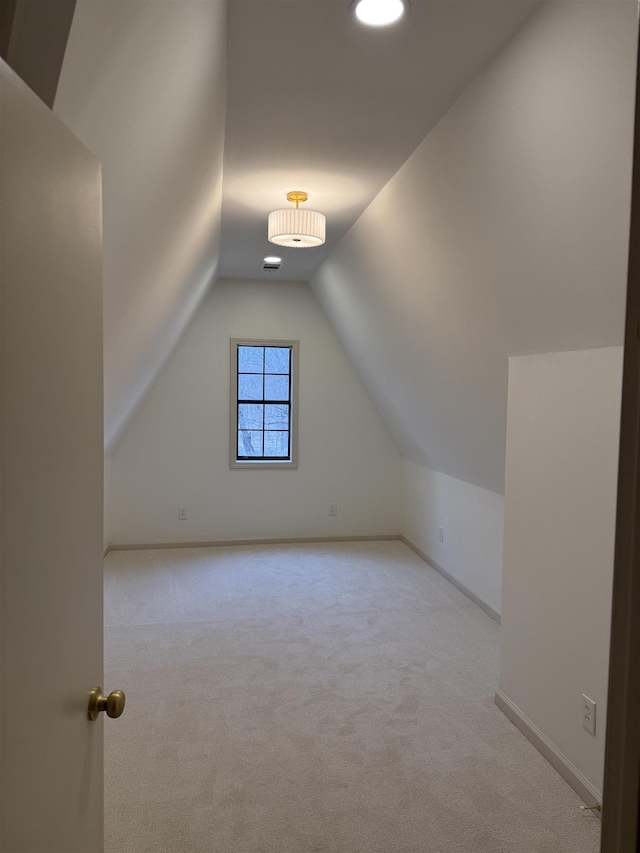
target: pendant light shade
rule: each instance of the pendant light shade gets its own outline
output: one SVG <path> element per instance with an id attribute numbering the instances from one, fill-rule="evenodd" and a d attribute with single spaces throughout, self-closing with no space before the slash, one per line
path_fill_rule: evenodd
<path id="1" fill-rule="evenodd" d="M 326 218 L 323 214 L 316 211 L 299 209 L 298 204 L 307 200 L 307 193 L 295 191 L 288 194 L 286 199 L 296 203 L 296 208 L 281 209 L 271 212 L 268 219 L 268 240 L 277 245 L 296 248 L 305 248 L 319 246 L 325 242 L 326 236 Z"/>

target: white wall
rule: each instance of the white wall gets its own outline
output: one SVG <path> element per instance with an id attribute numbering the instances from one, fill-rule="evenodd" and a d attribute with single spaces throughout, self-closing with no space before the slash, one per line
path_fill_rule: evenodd
<path id="1" fill-rule="evenodd" d="M 431 470 L 410 461 L 403 461 L 403 532 L 405 536 L 494 610 L 501 612 L 501 599 L 504 498 L 500 495 Z M 439 541 L 439 526 L 443 526 L 443 542 Z"/>
<path id="2" fill-rule="evenodd" d="M 55 103 L 55 113 L 98 158 L 103 168 L 104 228 L 105 444 L 110 446 L 182 334 L 216 276 L 220 254 L 223 149 L 225 130 L 227 70 L 227 0 L 152 2 L 145 0 L 78 0 Z"/>
<path id="3" fill-rule="evenodd" d="M 374 201 L 312 278 L 311 286 L 364 385 L 404 457 L 404 532 L 435 560 L 498 609 L 509 625 L 528 624 L 527 597 L 506 598 L 500 607 L 500 531 L 502 526 L 500 493 L 504 490 L 509 355 L 622 345 L 627 271 L 637 35 L 636 2 L 558 2 L 544 3 L 463 94 Z M 556 634 L 558 674 L 586 659 L 571 636 Z M 527 680 L 526 648 L 516 643 L 508 666 Z M 544 691 L 539 698 L 552 716 L 567 697 Z M 606 655 L 607 639 L 601 622 L 592 645 L 599 662 Z M 557 585 L 572 584 L 572 569 L 559 564 Z M 610 520 L 614 498 L 602 493 L 603 511 Z M 591 689 L 602 706 L 602 672 Z M 436 538 L 439 523 L 450 533 L 441 545 Z M 572 476 L 558 458 L 559 476 Z M 535 536 L 537 520 L 533 515 L 526 520 Z M 605 551 L 612 531 L 604 524 Z M 596 779 L 598 758 L 587 769 Z M 577 698 L 592 685 L 586 677 Z M 575 704 L 566 714 L 575 722 Z M 615 454 L 612 442 L 604 453 Z"/>
<path id="4" fill-rule="evenodd" d="M 611 603 L 622 366 L 622 347 L 516 357 L 510 360 L 506 475 L 501 690 L 546 736 L 598 792 L 602 791 Z M 581 726 L 582 693 L 597 702 L 597 733 L 595 738 Z"/>
<path id="5" fill-rule="evenodd" d="M 503 493 L 509 355 L 622 344 L 629 227 L 637 29 L 637 2 L 556 2 L 545 3 L 463 94 L 367 210 L 312 279 L 312 287 L 362 381 L 397 442 L 404 457 L 493 492 Z"/>
<path id="6" fill-rule="evenodd" d="M 214 288 L 113 451 L 111 459 L 110 534 L 113 544 L 194 541 L 241 538 L 396 533 L 400 530 L 400 471 L 397 451 L 330 328 L 317 301 L 305 283 L 221 281 Z M 299 463 L 298 470 L 229 470 L 229 338 L 247 337 L 300 340 Z M 188 507 L 188 521 L 177 521 L 177 505 Z M 338 503 L 338 517 L 328 517 L 328 504 Z"/>

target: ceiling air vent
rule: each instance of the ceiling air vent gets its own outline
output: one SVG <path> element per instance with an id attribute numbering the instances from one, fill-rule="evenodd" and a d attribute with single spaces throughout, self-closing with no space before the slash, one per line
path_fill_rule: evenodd
<path id="1" fill-rule="evenodd" d="M 280 269 L 281 265 L 281 263 L 264 263 L 262 268 L 263 270 L 272 271 L 276 271 Z"/>

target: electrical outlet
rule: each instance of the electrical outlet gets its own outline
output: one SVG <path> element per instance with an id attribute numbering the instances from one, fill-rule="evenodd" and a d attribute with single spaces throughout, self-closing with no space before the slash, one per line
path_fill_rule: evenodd
<path id="1" fill-rule="evenodd" d="M 439 525 L 438 530 L 438 534 L 439 542 L 443 543 L 444 541 L 444 527 Z"/>
<path id="2" fill-rule="evenodd" d="M 587 696 L 583 694 L 583 710 L 582 714 L 583 720 L 583 727 L 593 735 L 595 736 L 596 732 L 596 703 Z"/>
<path id="3" fill-rule="evenodd" d="M 337 504 L 335 503 L 331 503 L 333 504 L 329 504 L 329 516 L 333 517 L 337 516 Z"/>
<path id="4" fill-rule="evenodd" d="M 186 507 L 180 507 L 179 505 L 178 510 L 178 520 L 186 520 L 187 518 L 187 511 Z"/>

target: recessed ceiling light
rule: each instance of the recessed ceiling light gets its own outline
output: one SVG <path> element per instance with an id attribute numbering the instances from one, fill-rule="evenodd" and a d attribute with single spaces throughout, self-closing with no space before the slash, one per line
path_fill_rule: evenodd
<path id="1" fill-rule="evenodd" d="M 264 258 L 264 262 L 270 264 L 278 264 L 282 262 L 282 258 L 275 256 L 268 256 Z"/>
<path id="2" fill-rule="evenodd" d="M 365 24 L 373 26 L 385 26 L 396 22 L 403 16 L 406 10 L 406 4 L 405 0 L 356 0 L 354 7 L 354 13 L 358 20 Z"/>

